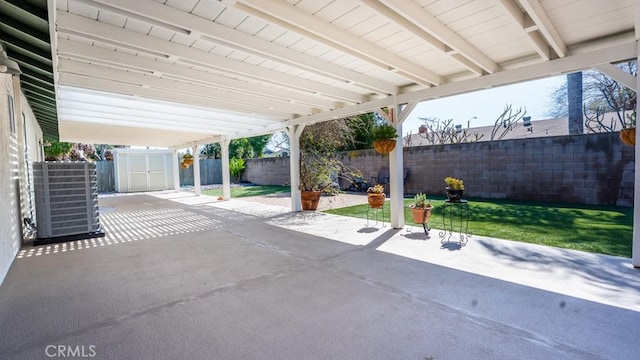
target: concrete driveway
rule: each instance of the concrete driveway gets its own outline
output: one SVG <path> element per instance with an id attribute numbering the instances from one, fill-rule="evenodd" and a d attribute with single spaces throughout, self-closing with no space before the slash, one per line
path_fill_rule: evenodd
<path id="1" fill-rule="evenodd" d="M 22 249 L 0 289 L 0 359 L 92 358 L 99 359 L 544 359 L 637 359 L 640 355 L 640 272 L 625 265 L 629 260 L 558 251 L 560 259 L 550 259 L 544 249 L 474 237 L 459 252 L 440 245 L 436 237 L 428 239 L 418 230 L 395 230 L 360 220 L 315 213 L 290 213 L 283 208 L 237 201 L 217 202 L 185 194 L 171 194 L 161 197 L 148 195 L 114 196 L 100 198 L 101 221 L 108 235 L 104 238 Z"/>

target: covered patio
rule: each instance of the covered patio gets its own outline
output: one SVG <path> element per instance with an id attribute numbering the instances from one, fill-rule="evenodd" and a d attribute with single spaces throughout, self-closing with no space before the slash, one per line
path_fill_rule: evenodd
<path id="1" fill-rule="evenodd" d="M 94 353 L 97 359 L 189 358 L 194 359 L 542 359 L 636 359 L 638 352 L 635 330 L 640 319 L 640 288 L 635 271 L 625 259 L 477 237 L 459 252 L 441 248 L 437 239 L 425 240 L 422 232 L 366 226 L 363 220 L 317 213 L 291 212 L 286 208 L 237 200 L 225 201 L 184 193 L 161 193 L 106 196 L 99 199 L 107 238 L 22 249 L 0 291 L 0 331 L 6 335 L 0 342 L 0 356 L 4 359 L 38 359 L 57 352 L 58 347 L 84 347 L 85 354 Z"/>
<path id="2" fill-rule="evenodd" d="M 376 111 L 397 129 L 402 144 L 402 125 L 418 102 L 499 86 L 595 68 L 635 91 L 637 79 L 615 67 L 615 63 L 637 58 L 638 1 L 560 1 L 514 0 L 453 2 L 441 1 L 371 0 L 330 1 L 192 0 L 185 1 L 71 0 L 48 0 L 48 8 L 56 107 L 60 138 L 67 141 L 170 147 L 175 153 L 187 147 L 197 154 L 201 145 L 214 142 L 222 144 L 224 198 L 229 199 L 228 144 L 233 139 L 286 130 L 290 140 L 290 186 L 299 188 L 299 138 L 306 125 Z M 389 154 L 391 226 L 403 228 L 403 154 L 399 146 Z M 640 266 L 640 235 L 634 235 L 634 265 Z M 300 193 L 292 192 L 291 210 L 301 210 Z M 198 161 L 194 163 L 195 193 L 200 194 Z M 174 180 L 178 191 L 178 164 L 174 167 Z M 636 217 L 636 227 L 640 226 L 640 215 Z"/>
<path id="3" fill-rule="evenodd" d="M 94 354 L 96 358 L 347 359 L 531 359 L 637 359 L 639 352 L 636 330 L 640 321 L 640 287 L 634 267 L 640 266 L 640 233 L 635 230 L 632 260 L 527 245 L 478 237 L 460 252 L 408 233 L 403 218 L 402 147 L 389 153 L 391 227 L 365 231 L 363 221 L 300 211 L 298 140 L 306 125 L 373 111 L 393 110 L 385 119 L 402 134 L 402 124 L 417 102 L 596 67 L 634 90 L 638 80 L 615 67 L 615 63 L 638 58 L 639 0 L 606 1 L 502 0 L 491 1 L 361 0 L 320 1 L 212 0 L 2 0 L 0 26 L 3 50 L 23 71 L 0 66 L 0 91 L 12 110 L 0 114 L 11 126 L 0 129 L 0 157 L 11 166 L 0 168 L 0 257 L 2 268 L 0 294 L 0 359 L 48 358 L 55 352 Z M 168 147 L 176 153 L 188 147 L 195 154 L 201 145 L 214 142 L 222 144 L 224 202 L 201 196 L 197 174 L 194 195 L 175 192 L 100 198 L 100 215 L 107 237 L 38 247 L 22 244 L 23 220 L 30 216 L 30 165 L 41 160 L 46 137 L 75 142 Z M 291 142 L 291 206 L 250 205 L 230 197 L 228 147 L 230 140 L 286 130 Z M 635 180 L 640 183 L 640 162 L 636 162 Z M 640 229 L 640 212 L 635 213 L 635 229 Z"/>

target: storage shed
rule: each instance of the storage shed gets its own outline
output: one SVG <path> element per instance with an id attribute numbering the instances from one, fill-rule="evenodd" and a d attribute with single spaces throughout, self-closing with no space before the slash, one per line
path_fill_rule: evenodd
<path id="1" fill-rule="evenodd" d="M 114 154 L 115 186 L 116 192 L 138 192 L 147 191 L 166 190 L 173 187 L 173 173 L 171 170 L 175 160 L 172 156 L 172 152 L 168 150 L 138 149 L 115 149 Z"/>

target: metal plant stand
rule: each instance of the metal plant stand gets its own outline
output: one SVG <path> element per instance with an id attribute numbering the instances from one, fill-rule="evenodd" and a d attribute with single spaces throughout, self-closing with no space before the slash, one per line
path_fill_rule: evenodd
<path id="1" fill-rule="evenodd" d="M 382 227 L 386 227 L 385 222 L 384 224 L 385 214 L 385 210 L 386 200 L 385 202 L 381 207 L 377 207 L 373 208 L 369 205 L 367 211 L 367 221 L 366 226 L 369 226 L 369 220 L 371 216 L 375 221 L 376 226 L 378 223 L 378 217 L 380 212 L 382 213 L 382 217 L 380 221 L 382 223 Z"/>
<path id="2" fill-rule="evenodd" d="M 439 233 L 442 244 L 453 242 L 456 242 L 462 245 L 467 243 L 470 236 L 468 225 L 470 214 L 469 204 L 467 200 L 461 200 L 453 202 L 449 200 L 444 200 L 444 208 L 442 213 L 443 219 L 443 230 Z M 452 239 L 455 230 L 459 235 L 459 240 Z"/>

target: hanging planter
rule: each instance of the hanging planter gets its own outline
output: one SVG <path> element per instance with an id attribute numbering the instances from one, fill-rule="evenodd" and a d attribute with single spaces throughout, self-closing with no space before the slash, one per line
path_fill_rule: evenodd
<path id="1" fill-rule="evenodd" d="M 373 143 L 374 149 L 379 153 L 383 154 L 387 154 L 394 150 L 396 145 L 396 140 L 375 140 Z"/>
<path id="2" fill-rule="evenodd" d="M 194 160 L 192 155 L 188 153 L 187 153 L 183 155 L 183 159 L 182 163 L 186 165 L 187 167 L 193 164 Z"/>
<path id="3" fill-rule="evenodd" d="M 632 127 L 623 129 L 619 132 L 619 136 L 622 143 L 629 146 L 635 146 L 636 140 L 636 129 L 635 127 Z"/>
<path id="4" fill-rule="evenodd" d="M 388 124 L 383 124 L 373 128 L 373 139 L 374 137 L 373 145 L 375 150 L 379 153 L 383 154 L 387 154 L 394 150 L 396 145 L 396 139 L 398 136 L 396 129 L 392 126 Z"/>

